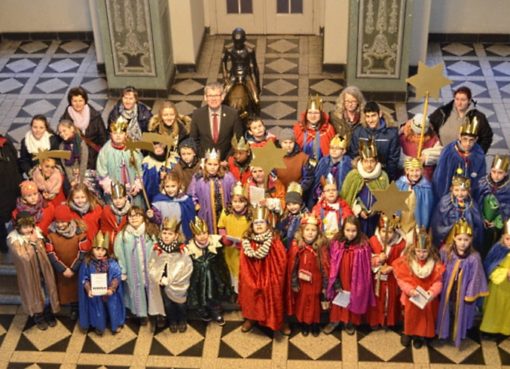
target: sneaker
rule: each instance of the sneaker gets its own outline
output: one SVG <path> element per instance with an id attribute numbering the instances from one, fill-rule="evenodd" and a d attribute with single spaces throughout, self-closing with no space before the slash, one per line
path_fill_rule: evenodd
<path id="1" fill-rule="evenodd" d="M 246 333 L 252 330 L 255 324 L 255 322 L 251 320 L 247 319 L 243 322 L 243 323 L 241 327 L 241 331 L 244 333 Z"/>
<path id="2" fill-rule="evenodd" d="M 55 315 L 50 311 L 46 312 L 45 313 L 45 319 L 49 327 L 54 327 L 57 325 L 57 321 Z"/>
<path id="3" fill-rule="evenodd" d="M 417 349 L 419 349 L 423 346 L 424 340 L 423 342 L 423 338 L 419 337 L 413 339 L 413 347 Z"/>
<path id="4" fill-rule="evenodd" d="M 318 337 L 320 334 L 320 325 L 316 323 L 313 323 L 311 327 L 311 332 L 314 337 Z"/>
<path id="5" fill-rule="evenodd" d="M 349 335 L 354 335 L 356 330 L 353 324 L 349 322 L 350 323 L 345 324 L 344 328 L 345 332 Z"/>
<path id="6" fill-rule="evenodd" d="M 199 314 L 200 319 L 205 322 L 210 322 L 212 319 L 210 315 L 206 312 L 207 313 L 203 313 Z"/>
<path id="7" fill-rule="evenodd" d="M 48 329 L 48 325 L 44 318 L 43 314 L 35 314 L 33 317 L 33 319 L 38 329 L 44 331 Z"/>
<path id="8" fill-rule="evenodd" d="M 402 334 L 400 340 L 401 345 L 408 348 L 411 343 L 411 336 L 406 335 Z"/>
<path id="9" fill-rule="evenodd" d="M 187 324 L 184 320 L 184 322 L 179 322 L 177 326 L 179 332 L 182 333 L 186 332 L 187 328 Z"/>
<path id="10" fill-rule="evenodd" d="M 328 335 L 334 332 L 337 327 L 338 327 L 339 323 L 335 322 L 330 322 L 322 329 L 323 333 Z"/>
<path id="11" fill-rule="evenodd" d="M 301 324 L 301 334 L 306 337 L 307 336 L 308 336 L 310 332 L 310 328 L 308 324 Z"/>
<path id="12" fill-rule="evenodd" d="M 99 336 L 102 336 L 104 333 L 104 331 L 97 329 L 95 329 L 95 334 Z"/>
<path id="13" fill-rule="evenodd" d="M 171 324 L 170 322 L 169 329 L 171 333 L 177 333 L 178 329 L 178 327 L 177 323 L 173 322 Z"/>
<path id="14" fill-rule="evenodd" d="M 124 326 L 118 326 L 116 330 L 112 331 L 112 334 L 115 335 L 121 332 L 121 331 L 123 327 Z"/>
<path id="15" fill-rule="evenodd" d="M 215 321 L 219 326 L 223 326 L 225 325 L 225 321 L 222 315 L 219 315 L 215 320 Z"/>

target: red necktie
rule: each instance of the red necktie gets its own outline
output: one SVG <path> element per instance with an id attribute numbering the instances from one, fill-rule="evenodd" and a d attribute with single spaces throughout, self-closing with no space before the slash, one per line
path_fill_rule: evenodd
<path id="1" fill-rule="evenodd" d="M 219 136 L 219 127 L 218 116 L 217 112 L 212 114 L 213 118 L 213 122 L 212 120 L 213 126 L 212 136 L 214 143 L 217 143 Z"/>

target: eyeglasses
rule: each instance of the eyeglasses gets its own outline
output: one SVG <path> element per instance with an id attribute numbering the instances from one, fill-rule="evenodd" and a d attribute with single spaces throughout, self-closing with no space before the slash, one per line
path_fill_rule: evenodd
<path id="1" fill-rule="evenodd" d="M 217 94 L 213 95 L 206 95 L 207 98 L 216 98 L 221 97 L 221 94 Z"/>

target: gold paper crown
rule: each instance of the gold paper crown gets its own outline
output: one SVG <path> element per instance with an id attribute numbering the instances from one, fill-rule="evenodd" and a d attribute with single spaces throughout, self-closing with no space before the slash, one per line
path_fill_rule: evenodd
<path id="1" fill-rule="evenodd" d="M 359 143 L 359 153 L 362 159 L 375 158 L 377 158 L 377 148 L 375 142 L 376 141 L 372 138 L 367 141 L 361 140 Z"/>
<path id="2" fill-rule="evenodd" d="M 267 215 L 268 217 L 267 210 L 265 207 L 258 205 L 256 205 L 254 209 L 254 212 L 253 221 L 262 220 L 267 221 Z"/>
<path id="3" fill-rule="evenodd" d="M 327 185 L 333 185 L 337 186 L 337 184 L 336 180 L 332 174 L 330 173 L 328 173 L 326 177 L 322 176 L 321 179 L 321 183 L 323 188 L 324 187 Z"/>
<path id="4" fill-rule="evenodd" d="M 347 137 L 343 135 L 336 134 L 331 140 L 330 143 L 330 148 L 332 147 L 336 147 L 340 148 L 347 149 L 348 143 Z"/>
<path id="5" fill-rule="evenodd" d="M 470 236 L 472 236 L 473 231 L 471 226 L 467 221 L 465 218 L 461 218 L 454 226 L 453 231 L 453 237 L 455 237 L 460 234 L 466 234 Z"/>
<path id="6" fill-rule="evenodd" d="M 466 118 L 463 124 L 461 125 L 460 130 L 460 135 L 464 135 L 477 136 L 478 134 L 479 128 L 479 124 L 478 119 L 475 115 L 470 121 L 466 116 Z"/>
<path id="7" fill-rule="evenodd" d="M 162 225 L 162 229 L 169 230 L 173 232 L 178 232 L 180 226 L 180 222 L 177 218 L 171 217 L 165 217 L 163 220 Z"/>
<path id="8" fill-rule="evenodd" d="M 205 154 L 205 159 L 208 160 L 220 160 L 220 151 L 213 148 L 212 149 L 208 149 Z"/>
<path id="9" fill-rule="evenodd" d="M 246 193 L 244 188 L 241 182 L 239 180 L 233 187 L 232 192 L 232 196 L 236 196 L 235 195 L 246 197 Z"/>
<path id="10" fill-rule="evenodd" d="M 194 220 L 189 223 L 191 230 L 194 235 L 199 235 L 203 233 L 207 233 L 209 232 L 208 227 L 205 221 L 197 216 L 195 216 Z"/>
<path id="11" fill-rule="evenodd" d="M 99 231 L 94 238 L 92 245 L 92 248 L 102 248 L 106 250 L 110 249 L 109 248 L 109 233 L 107 232 L 103 233 L 102 231 Z"/>
<path id="12" fill-rule="evenodd" d="M 416 226 L 414 233 L 415 239 L 415 248 L 418 249 L 422 250 L 426 250 L 430 249 L 432 245 L 431 238 L 430 234 L 426 231 L 425 227 L 420 227 Z"/>
<path id="13" fill-rule="evenodd" d="M 231 141 L 232 146 L 234 150 L 244 151 L 248 151 L 250 150 L 250 146 L 243 136 L 238 141 L 237 138 L 234 134 L 234 136 Z"/>
<path id="14" fill-rule="evenodd" d="M 510 235 L 510 218 L 504 223 L 503 234 L 505 234 Z"/>
<path id="15" fill-rule="evenodd" d="M 510 156 L 505 155 L 501 156 L 496 154 L 493 160 L 491 169 L 492 168 L 497 169 L 503 170 L 501 171 L 507 172 L 510 166 Z"/>
<path id="16" fill-rule="evenodd" d="M 311 213 L 306 213 L 308 214 L 304 214 L 301 220 L 301 225 L 314 225 L 319 226 L 320 222 L 320 219 L 315 215 Z"/>
<path id="17" fill-rule="evenodd" d="M 400 217 L 395 215 L 394 214 L 391 218 L 384 214 L 381 214 L 379 220 L 379 228 L 392 229 L 400 228 Z"/>
<path id="18" fill-rule="evenodd" d="M 313 109 L 311 110 L 317 110 L 322 111 L 323 103 L 322 99 L 320 98 L 318 94 L 314 96 L 316 97 L 309 96 L 307 107 L 307 110 Z"/>
<path id="19" fill-rule="evenodd" d="M 110 132 L 120 133 L 121 132 L 126 132 L 128 127 L 128 123 L 121 115 L 116 121 L 111 123 L 110 126 Z"/>
<path id="20" fill-rule="evenodd" d="M 471 180 L 467 177 L 463 176 L 463 172 L 461 168 L 458 168 L 456 172 L 457 172 L 452 178 L 452 186 L 459 186 L 468 190 L 471 188 Z"/>
<path id="21" fill-rule="evenodd" d="M 111 183 L 111 195 L 113 199 L 115 199 L 122 198 L 126 196 L 126 189 L 124 185 L 117 181 Z"/>
<path id="22" fill-rule="evenodd" d="M 404 169 L 421 169 L 422 167 L 422 162 L 418 159 L 413 157 L 409 157 L 405 159 L 404 164 Z"/>
<path id="23" fill-rule="evenodd" d="M 295 192 L 302 196 L 303 192 L 302 187 L 299 183 L 295 182 L 292 182 L 288 185 L 287 189 L 287 193 L 291 192 Z"/>

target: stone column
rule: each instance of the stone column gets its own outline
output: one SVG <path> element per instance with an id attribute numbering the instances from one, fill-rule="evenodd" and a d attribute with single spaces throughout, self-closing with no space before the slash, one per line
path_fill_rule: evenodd
<path id="1" fill-rule="evenodd" d="M 167 96 L 169 84 L 173 77 L 175 70 L 172 54 L 172 47 L 170 33 L 170 21 L 168 0 L 96 0 L 98 9 L 100 29 L 107 80 L 109 89 L 112 94 L 118 94 L 119 90 L 131 84 L 141 91 L 143 96 L 158 97 Z"/>
<path id="2" fill-rule="evenodd" d="M 347 72 L 347 84 L 358 86 L 371 99 L 388 101 L 405 100 L 406 96 L 407 85 L 405 80 L 408 76 L 410 47 L 410 42 L 413 29 L 412 20 L 413 0 L 350 0 L 348 57 Z"/>

